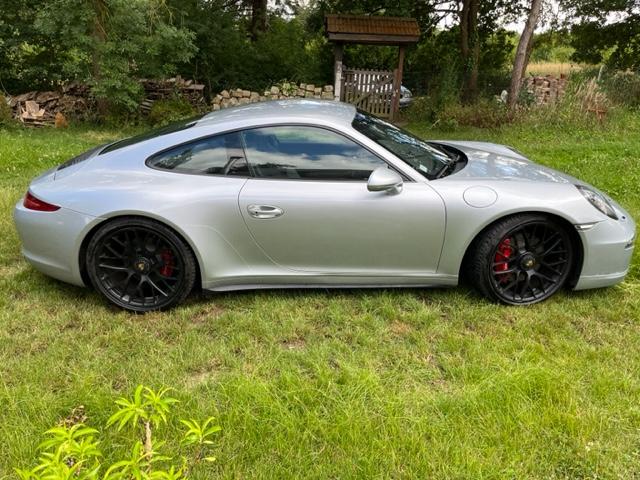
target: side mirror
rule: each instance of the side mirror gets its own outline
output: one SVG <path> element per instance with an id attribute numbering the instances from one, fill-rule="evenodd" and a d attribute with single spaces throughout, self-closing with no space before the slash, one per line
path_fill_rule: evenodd
<path id="1" fill-rule="evenodd" d="M 367 187 L 369 191 L 376 192 L 386 191 L 387 192 L 396 194 L 401 192 L 403 184 L 403 178 L 396 172 L 386 167 L 379 167 L 372 172 L 368 180 Z"/>

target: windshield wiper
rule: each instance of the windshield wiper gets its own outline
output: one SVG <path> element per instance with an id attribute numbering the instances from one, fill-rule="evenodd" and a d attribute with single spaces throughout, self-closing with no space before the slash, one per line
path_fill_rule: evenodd
<path id="1" fill-rule="evenodd" d="M 450 174 L 454 171 L 457 164 L 461 159 L 460 155 L 447 152 L 449 157 L 449 161 L 441 168 L 435 176 L 434 179 L 438 179 Z"/>

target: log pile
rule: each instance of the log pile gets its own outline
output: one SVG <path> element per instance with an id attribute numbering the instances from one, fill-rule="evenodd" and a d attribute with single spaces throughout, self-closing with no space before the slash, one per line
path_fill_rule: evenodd
<path id="1" fill-rule="evenodd" d="M 53 119 L 45 118 L 45 110 L 41 108 L 37 102 L 29 100 L 24 102 L 24 108 L 20 107 L 20 115 L 19 119 L 24 123 L 33 126 L 43 126 L 51 123 Z"/>
<path id="2" fill-rule="evenodd" d="M 78 119 L 86 119 L 92 116 L 96 110 L 96 103 L 87 85 L 73 82 L 62 86 L 60 90 L 50 91 L 32 91 L 17 95 L 9 98 L 9 104 L 13 111 L 14 117 L 26 125 L 35 126 L 54 125 L 56 114 L 61 113 L 65 118 Z M 144 100 L 140 106 L 142 113 L 148 113 L 155 101 L 172 99 L 179 96 L 185 99 L 197 109 L 203 109 L 206 105 L 204 97 L 204 85 L 196 83 L 192 80 L 185 80 L 178 76 L 164 80 L 141 79 L 140 83 L 144 91 Z"/>
<path id="3" fill-rule="evenodd" d="M 141 79 L 140 83 L 144 91 L 144 99 L 140 105 L 140 112 L 147 115 L 157 100 L 169 100 L 180 97 L 186 100 L 198 111 L 209 109 L 217 110 L 233 106 L 272 100 L 294 98 L 306 98 L 334 100 L 333 85 L 316 86 L 312 84 L 284 82 L 272 86 L 261 92 L 239 89 L 224 90 L 214 96 L 210 108 L 206 104 L 204 94 L 204 85 L 177 76 L 166 80 L 148 79 Z M 57 116 L 59 125 L 66 125 L 67 119 L 87 119 L 96 112 L 96 102 L 87 85 L 76 83 L 69 83 L 57 91 L 32 91 L 8 98 L 9 104 L 13 111 L 14 116 L 26 125 L 34 126 L 53 125 Z"/>
<path id="4" fill-rule="evenodd" d="M 94 110 L 95 104 L 89 93 L 89 88 L 85 85 L 72 83 L 62 87 L 61 91 L 33 91 L 10 97 L 9 104 L 13 110 L 14 116 L 26 125 L 36 126 L 53 125 L 58 112 L 68 117 L 79 118 L 86 118 Z"/>
<path id="5" fill-rule="evenodd" d="M 168 100 L 176 97 L 180 97 L 186 100 L 196 109 L 200 109 L 205 105 L 204 92 L 205 85 L 196 83 L 192 80 L 186 80 L 179 76 L 165 80 L 143 79 L 139 80 L 145 92 L 145 97 L 140 106 L 141 113 L 148 114 L 152 107 L 154 102 L 158 100 Z"/>
<path id="6" fill-rule="evenodd" d="M 533 76 L 526 79 L 525 87 L 527 92 L 532 95 L 536 104 L 540 105 L 553 104 L 561 99 L 565 92 L 567 81 L 566 76 L 562 75 L 558 78 L 551 75 L 545 76 Z"/>

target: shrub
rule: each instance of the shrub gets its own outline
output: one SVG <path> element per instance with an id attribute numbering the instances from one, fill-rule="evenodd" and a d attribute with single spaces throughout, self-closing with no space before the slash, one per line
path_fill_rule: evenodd
<path id="1" fill-rule="evenodd" d="M 107 466 L 102 453 L 104 441 L 99 438 L 100 431 L 84 424 L 86 417 L 75 410 L 70 417 L 45 433 L 46 438 L 39 446 L 40 453 L 35 468 L 15 470 L 21 480 L 56 480 L 69 479 L 88 480 L 93 479 L 116 480 L 134 478 L 144 480 L 184 480 L 190 471 L 201 462 L 212 462 L 216 459 L 210 455 L 213 435 L 221 430 L 211 416 L 202 423 L 195 420 L 179 420 L 184 428 L 180 449 L 173 449 L 173 454 L 178 453 L 180 466 L 176 466 L 176 459 L 160 452 L 165 443 L 156 439 L 156 431 L 163 425 L 169 423 L 172 407 L 178 400 L 168 396 L 169 389 L 153 390 L 140 384 L 131 398 L 121 398 L 115 401 L 118 410 L 107 420 L 107 427 L 115 426 L 118 431 L 129 430 L 131 445 L 126 453 L 126 457 Z M 118 447 L 121 440 L 115 440 L 112 445 L 106 445 L 105 451 Z"/>
<path id="2" fill-rule="evenodd" d="M 159 126 L 170 123 L 195 114 L 195 110 L 189 102 L 180 97 L 176 97 L 169 100 L 159 100 L 154 103 L 149 113 L 148 118 L 149 123 L 155 126 Z"/>
<path id="3" fill-rule="evenodd" d="M 13 123 L 13 118 L 12 111 L 5 97 L 0 94 L 0 126 L 7 126 Z"/>
<path id="4" fill-rule="evenodd" d="M 496 128 L 506 123 L 510 122 L 513 118 L 505 104 L 496 101 L 496 100 L 481 99 L 474 103 L 465 105 L 458 103 L 451 103 L 445 106 L 442 111 L 438 113 L 436 122 L 440 127 L 449 128 L 455 128 L 459 126 L 468 126 L 482 128 Z"/>
<path id="5" fill-rule="evenodd" d="M 636 108 L 640 106 L 640 74 L 629 71 L 617 72 L 615 74 L 605 77 L 602 82 L 603 88 L 612 102 L 618 105 L 632 107 Z"/>
<path id="6" fill-rule="evenodd" d="M 601 110 L 606 110 L 610 103 L 607 95 L 595 78 L 589 80 L 578 85 L 573 95 L 574 98 L 578 103 L 582 111 L 585 112 Z"/>
<path id="7" fill-rule="evenodd" d="M 421 96 L 417 97 L 413 97 L 413 99 L 409 106 L 406 109 L 400 110 L 404 120 L 422 122 L 426 121 L 431 122 L 435 121 L 436 116 L 440 109 L 437 101 L 431 96 Z"/>

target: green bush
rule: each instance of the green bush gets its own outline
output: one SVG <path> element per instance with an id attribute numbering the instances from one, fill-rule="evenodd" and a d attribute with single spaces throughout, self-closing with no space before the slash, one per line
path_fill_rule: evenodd
<path id="1" fill-rule="evenodd" d="M 508 111 L 507 106 L 495 100 L 481 99 L 472 104 L 451 103 L 445 106 L 437 115 L 436 124 L 441 128 L 455 128 L 459 126 L 466 126 L 482 128 L 497 128 L 513 120 L 513 115 Z"/>
<path id="2" fill-rule="evenodd" d="M 13 118 L 12 111 L 6 100 L 4 96 L 0 94 L 0 126 L 7 126 L 13 123 Z"/>
<path id="3" fill-rule="evenodd" d="M 149 123 L 154 126 L 161 126 L 181 119 L 186 117 L 193 116 L 196 112 L 192 105 L 184 99 L 177 96 L 176 98 L 168 100 L 159 100 L 154 103 L 149 113 L 148 118 Z"/>
<path id="4" fill-rule="evenodd" d="M 441 108 L 438 101 L 431 96 L 421 96 L 417 97 L 414 97 L 411 103 L 407 108 L 402 110 L 401 113 L 404 120 L 418 122 L 433 122 Z"/>
<path id="5" fill-rule="evenodd" d="M 640 74 L 629 71 L 621 71 L 609 76 L 606 76 L 602 81 L 603 88 L 609 98 L 614 104 L 636 108 L 640 106 Z"/>

